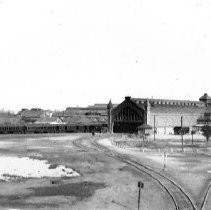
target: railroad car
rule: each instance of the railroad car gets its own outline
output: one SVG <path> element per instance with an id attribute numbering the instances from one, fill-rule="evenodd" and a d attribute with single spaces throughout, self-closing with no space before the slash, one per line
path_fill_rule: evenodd
<path id="1" fill-rule="evenodd" d="M 50 124 L 27 124 L 23 125 L 0 125 L 0 134 L 17 134 L 36 133 L 60 133 L 87 132 L 105 132 L 107 131 L 107 125 L 82 125 L 62 124 L 54 125 Z"/>

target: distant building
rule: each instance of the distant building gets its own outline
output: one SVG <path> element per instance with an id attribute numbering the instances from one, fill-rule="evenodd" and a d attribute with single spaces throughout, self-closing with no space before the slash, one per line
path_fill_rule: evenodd
<path id="1" fill-rule="evenodd" d="M 92 115 L 107 116 L 107 104 L 94 104 L 96 105 L 85 107 L 67 107 L 65 111 L 65 114 L 68 115 L 78 114 L 85 115 Z"/>
<path id="2" fill-rule="evenodd" d="M 125 133 L 132 133 L 137 132 L 138 126 L 145 124 L 150 125 L 156 133 L 163 134 L 173 134 L 181 128 L 181 122 L 183 128 L 185 128 L 190 132 L 193 126 L 194 126 L 200 121 L 196 121 L 201 118 L 209 107 L 211 107 L 211 97 L 205 93 L 198 101 L 180 100 L 157 99 L 137 98 L 125 97 L 125 99 L 122 103 L 115 107 L 113 107 L 110 101 L 107 108 L 108 118 L 108 127 L 110 132 Z"/>
<path id="3" fill-rule="evenodd" d="M 107 124 L 107 104 L 95 104 L 95 105 L 87 107 L 68 107 L 63 111 L 55 111 L 53 112 L 49 110 L 44 110 L 40 108 L 34 108 L 30 109 L 30 110 L 25 108 L 18 112 L 18 116 L 27 124 L 38 124 L 36 125 L 43 124 L 56 125 L 60 125 L 65 124 L 73 126 L 101 126 L 105 128 L 106 128 Z"/>
<path id="4" fill-rule="evenodd" d="M 200 127 L 199 128 L 204 125 L 211 125 L 211 106 L 209 107 L 207 107 L 207 108 L 203 115 L 201 116 L 197 119 L 197 123 L 196 127 Z"/>
<path id="5" fill-rule="evenodd" d="M 8 116 L 4 115 L 6 116 L 1 115 L 0 118 L 0 126 L 10 126 L 23 125 L 24 123 L 20 117 L 18 116 L 17 116 L 13 115 L 15 116 L 7 115 Z"/>
<path id="6" fill-rule="evenodd" d="M 23 108 L 25 109 L 22 109 L 22 110 L 18 112 L 18 114 L 24 122 L 29 123 L 33 123 L 39 120 L 40 119 L 44 118 L 51 117 L 53 112 L 49 110 L 44 110 L 40 108 L 32 108 L 31 110 L 27 109 Z"/>
<path id="7" fill-rule="evenodd" d="M 40 118 L 36 120 L 37 121 L 33 123 L 38 124 L 45 124 L 54 125 L 65 124 L 65 122 L 63 122 L 63 120 L 59 118 L 53 117 L 43 117 L 45 118 Z"/>

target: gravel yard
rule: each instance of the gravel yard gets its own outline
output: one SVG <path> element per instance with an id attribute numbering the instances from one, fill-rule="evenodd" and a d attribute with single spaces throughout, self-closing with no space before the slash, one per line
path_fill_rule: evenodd
<path id="1" fill-rule="evenodd" d="M 137 171 L 126 164 L 93 150 L 88 151 L 78 148 L 72 144 L 72 141 L 79 138 L 84 139 L 88 146 L 89 139 L 92 138 L 90 134 L 50 135 L 39 135 L 4 135 L 0 136 L 0 159 L 1 163 L 0 168 L 1 174 L 7 174 L 6 178 L 0 181 L 0 209 L 7 210 L 16 209 L 39 209 L 43 210 L 58 209 L 62 210 L 67 209 L 86 210 L 105 209 L 117 210 L 128 209 L 137 209 L 138 193 L 138 189 L 137 185 L 138 181 L 143 181 L 145 185 L 141 197 L 141 209 L 153 210 L 174 209 L 173 203 L 164 189 L 161 188 L 159 184 L 150 178 L 145 174 Z M 5 165 L 10 165 L 10 171 Z"/>
<path id="2" fill-rule="evenodd" d="M 194 136 L 194 144 L 192 145 L 191 135 L 184 135 L 184 152 L 182 152 L 181 145 L 181 137 L 173 135 L 166 136 L 164 135 L 160 136 L 156 136 L 156 141 L 153 140 L 153 136 L 150 136 L 146 142 L 144 142 L 140 139 L 131 139 L 126 136 L 119 138 L 116 137 L 113 141 L 108 140 L 101 140 L 101 143 L 105 145 L 122 153 L 127 154 L 132 156 L 136 159 L 153 168 L 164 173 L 175 180 L 181 186 L 193 197 L 196 202 L 196 206 L 200 207 L 207 189 L 207 188 L 211 183 L 211 173 L 208 172 L 211 171 L 211 151 L 210 153 L 211 145 L 210 141 L 207 145 L 203 136 L 199 135 Z M 125 148 L 120 142 L 124 142 L 139 141 L 139 144 L 129 144 L 136 146 L 129 146 L 128 142 Z M 164 151 L 167 157 L 164 160 Z M 114 141 L 119 143 L 115 145 Z M 165 168 L 163 167 L 165 162 Z M 211 193 L 209 193 L 209 197 Z M 210 200 L 211 198 L 207 199 Z"/>

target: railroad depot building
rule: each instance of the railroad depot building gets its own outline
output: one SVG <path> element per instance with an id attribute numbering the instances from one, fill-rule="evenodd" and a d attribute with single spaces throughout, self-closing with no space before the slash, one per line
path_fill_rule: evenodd
<path id="1" fill-rule="evenodd" d="M 211 105 L 211 97 L 206 94 L 199 98 L 199 101 L 179 100 L 154 99 L 125 97 L 125 100 L 120 104 L 114 107 L 111 100 L 107 106 L 108 116 L 108 131 L 116 133 L 134 133 L 138 131 L 138 126 L 146 124 L 152 126 L 152 132 L 159 134 L 176 134 L 178 130 L 180 130 L 182 121 L 182 127 L 189 133 L 193 128 L 193 126 L 197 126 L 198 120 L 202 118 L 206 112 L 210 113 Z"/>

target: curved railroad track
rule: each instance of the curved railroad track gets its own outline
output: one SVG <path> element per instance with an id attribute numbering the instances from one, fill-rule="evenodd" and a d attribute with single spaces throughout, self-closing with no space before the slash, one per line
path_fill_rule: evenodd
<path id="1" fill-rule="evenodd" d="M 77 138 L 79 139 L 74 139 L 72 142 L 72 144 L 78 148 L 83 149 L 81 150 L 87 151 L 93 148 L 90 148 L 82 144 L 81 141 L 85 138 Z"/>
<path id="2" fill-rule="evenodd" d="M 98 139 L 94 138 L 95 139 L 90 139 L 90 143 L 93 147 L 86 146 L 82 143 L 82 139 L 77 139 L 72 142 L 75 146 L 87 151 L 93 150 L 102 152 L 106 155 L 113 158 L 123 162 L 129 165 L 137 170 L 141 172 L 143 172 L 149 176 L 161 185 L 169 195 L 171 198 L 175 206 L 175 210 L 197 210 L 197 209 L 189 195 L 174 181 L 160 172 L 153 170 L 153 169 L 134 160 L 130 157 L 111 150 L 104 146 L 98 143 Z"/>
<path id="3" fill-rule="evenodd" d="M 206 210 L 206 205 L 205 207 L 208 197 L 209 193 L 211 193 L 211 185 L 209 185 L 206 191 L 203 201 L 201 206 L 201 210 Z"/>

